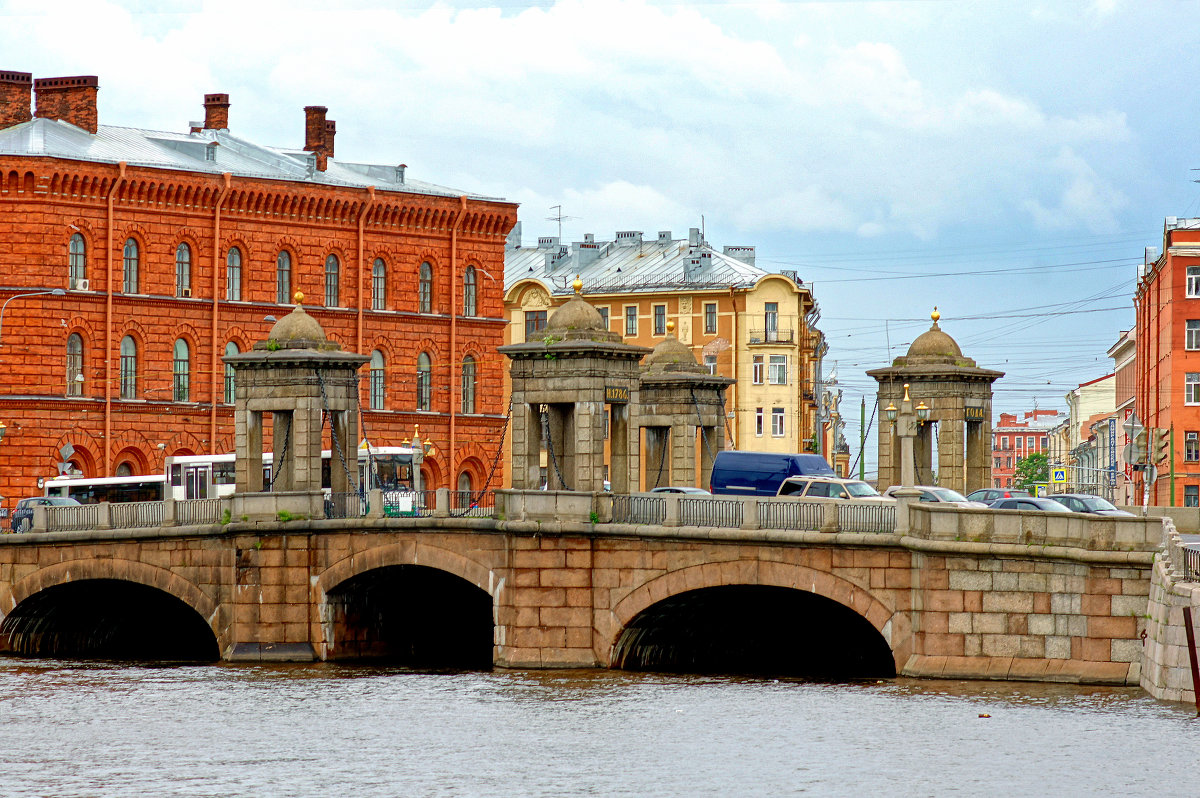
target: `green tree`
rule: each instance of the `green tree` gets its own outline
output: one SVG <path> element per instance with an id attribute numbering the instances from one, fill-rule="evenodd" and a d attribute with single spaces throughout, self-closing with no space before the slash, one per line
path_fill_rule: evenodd
<path id="1" fill-rule="evenodd" d="M 1033 493 L 1033 483 L 1048 482 L 1049 477 L 1048 460 L 1046 454 L 1038 452 L 1029 455 L 1018 461 L 1014 473 L 1014 486 Z"/>

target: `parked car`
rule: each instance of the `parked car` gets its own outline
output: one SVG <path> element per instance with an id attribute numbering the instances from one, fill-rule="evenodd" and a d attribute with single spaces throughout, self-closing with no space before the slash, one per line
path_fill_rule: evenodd
<path id="1" fill-rule="evenodd" d="M 1006 509 L 1041 512 L 1072 512 L 1069 508 L 1057 501 L 1047 498 L 1024 496 L 1022 497 L 1003 498 L 995 501 L 990 505 L 991 509 Z"/>
<path id="2" fill-rule="evenodd" d="M 915 489 L 922 492 L 919 501 L 924 502 L 946 503 L 963 507 L 984 508 L 988 506 L 985 502 L 969 500 L 961 494 L 951 489 L 935 486 L 915 486 Z M 886 489 L 883 495 L 894 498 L 894 492 L 900 490 L 900 486 L 892 486 Z"/>
<path id="3" fill-rule="evenodd" d="M 12 515 L 11 528 L 13 532 L 19 532 L 26 531 L 32 528 L 33 515 L 35 506 L 54 506 L 77 505 L 81 504 L 76 499 L 65 497 L 50 497 L 40 496 L 21 499 L 18 503 Z"/>
<path id="4" fill-rule="evenodd" d="M 751 496 L 755 495 L 776 496 L 783 480 L 791 476 L 801 476 L 816 475 L 836 477 L 836 474 L 822 456 L 815 454 L 789 454 L 723 450 L 716 454 L 710 481 L 710 489 L 713 494 Z"/>
<path id="5" fill-rule="evenodd" d="M 1030 495 L 1027 491 L 1018 489 L 1006 488 L 986 488 L 971 492 L 966 497 L 967 500 L 972 501 L 982 502 L 989 505 L 998 499 L 1004 498 L 1021 497 L 1025 497 Z"/>
<path id="6" fill-rule="evenodd" d="M 661 486 L 651 489 L 650 493 L 667 493 L 697 495 L 711 495 L 710 492 L 701 488 L 686 486 Z"/>
<path id="7" fill-rule="evenodd" d="M 1133 517 L 1134 514 L 1120 509 L 1104 498 L 1095 495 L 1085 494 L 1059 494 L 1049 497 L 1064 505 L 1073 512 L 1105 516 Z"/>
<path id="8" fill-rule="evenodd" d="M 777 495 L 810 498 L 825 498 L 891 502 L 895 500 L 881 495 L 870 484 L 858 480 L 842 479 L 834 477 L 812 476 L 814 477 L 789 477 L 780 485 Z"/>

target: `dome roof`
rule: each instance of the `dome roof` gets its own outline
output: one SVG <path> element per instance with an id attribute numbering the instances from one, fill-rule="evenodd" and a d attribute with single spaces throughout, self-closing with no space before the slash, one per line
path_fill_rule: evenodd
<path id="1" fill-rule="evenodd" d="M 654 347 L 650 354 L 645 357 L 642 362 L 642 370 L 647 371 L 667 371 L 702 372 L 707 371 L 698 364 L 694 356 L 688 347 L 680 342 L 673 333 L 674 322 L 667 322 L 668 332 L 667 336 Z"/>
<path id="2" fill-rule="evenodd" d="M 577 331 L 606 331 L 606 326 L 603 318 L 597 309 L 577 294 L 549 315 L 546 325 L 546 333 L 562 332 L 570 330 Z"/>
<path id="3" fill-rule="evenodd" d="M 962 352 L 956 341 L 937 326 L 940 315 L 936 308 L 931 316 L 933 323 L 930 329 L 916 338 L 912 343 L 907 353 L 908 358 L 918 358 L 927 359 L 931 358 L 957 360 L 962 358 Z"/>
<path id="4" fill-rule="evenodd" d="M 268 336 L 268 341 L 273 341 L 280 348 L 301 348 L 326 349 L 330 347 L 323 329 L 318 321 L 305 312 L 302 305 L 303 294 L 298 292 L 295 296 L 296 305 L 292 312 L 275 322 Z"/>

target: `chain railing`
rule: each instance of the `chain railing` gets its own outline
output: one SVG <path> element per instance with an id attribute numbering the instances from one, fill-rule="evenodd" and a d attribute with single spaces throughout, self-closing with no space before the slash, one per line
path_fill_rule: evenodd
<path id="1" fill-rule="evenodd" d="M 664 523 L 666 516 L 666 498 L 659 496 L 645 496 L 621 494 L 613 494 L 613 522 L 624 524 L 658 525 Z"/>
<path id="2" fill-rule="evenodd" d="M 758 508 L 759 524 L 761 528 L 774 529 L 792 529 L 817 531 L 821 528 L 824 512 L 823 506 L 816 502 L 788 501 L 768 501 L 759 501 Z"/>
<path id="3" fill-rule="evenodd" d="M 451 515 L 459 517 L 490 517 L 494 516 L 495 499 L 494 490 L 477 491 L 454 491 L 450 492 L 451 506 Z"/>

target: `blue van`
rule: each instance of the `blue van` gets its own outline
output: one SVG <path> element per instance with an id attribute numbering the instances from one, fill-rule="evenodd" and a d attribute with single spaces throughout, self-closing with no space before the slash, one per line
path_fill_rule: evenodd
<path id="1" fill-rule="evenodd" d="M 752 496 L 757 495 L 774 497 L 785 478 L 792 476 L 837 476 L 825 459 L 818 454 L 790 454 L 724 450 L 717 453 L 710 481 L 710 491 L 714 494 Z"/>

